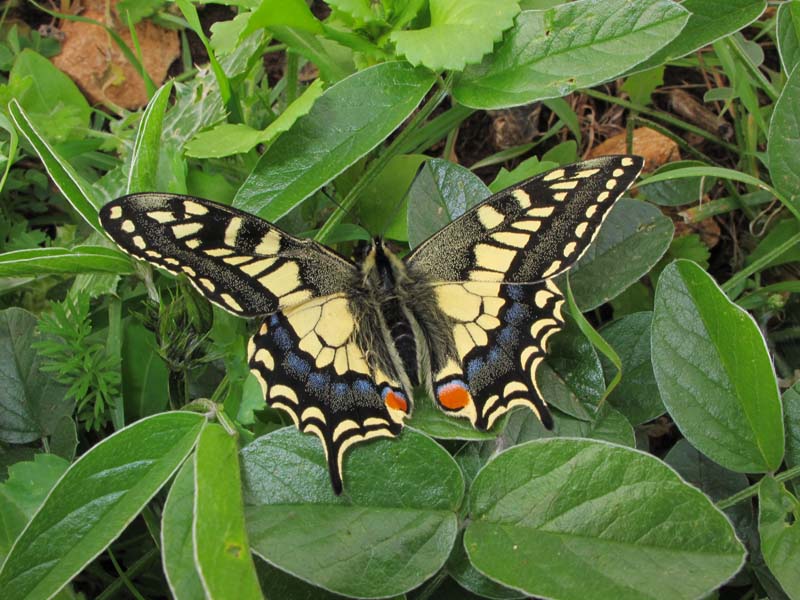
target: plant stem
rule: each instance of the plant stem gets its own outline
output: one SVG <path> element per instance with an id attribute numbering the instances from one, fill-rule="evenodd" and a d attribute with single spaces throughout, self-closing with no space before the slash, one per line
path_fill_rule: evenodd
<path id="1" fill-rule="evenodd" d="M 742 501 L 757 495 L 760 483 L 756 483 L 727 498 L 716 503 L 717 507 L 722 510 L 726 509 Z M 794 467 L 776 475 L 774 477 L 778 482 L 782 483 L 800 476 L 800 464 Z"/>
<path id="2" fill-rule="evenodd" d="M 728 150 L 738 156 L 740 152 L 738 147 L 723 140 L 698 127 L 692 125 L 665 113 L 632 103 L 628 101 L 608 95 L 593 89 L 582 90 L 586 95 L 642 113 L 695 134 Z"/>
<path id="3" fill-rule="evenodd" d="M 417 130 L 449 92 L 453 76 L 448 75 L 446 79 L 439 87 L 430 98 L 410 120 L 406 126 L 393 141 L 369 166 L 365 172 L 349 192 L 338 207 L 318 231 L 314 239 L 322 243 L 331 233 L 333 229 L 341 220 L 345 214 L 351 210 L 358 200 L 360 195 L 384 169 L 392 158 L 398 154 L 400 148 L 404 147 L 406 140 Z"/>
<path id="4" fill-rule="evenodd" d="M 116 596 L 122 586 L 130 583 L 130 578 L 135 576 L 149 568 L 152 563 L 159 555 L 158 549 L 153 548 L 131 565 L 124 573 L 120 573 L 120 578 L 111 583 L 100 595 L 96 597 L 96 600 L 109 600 Z M 119 566 L 109 551 L 115 568 L 119 569 Z"/>
<path id="5" fill-rule="evenodd" d="M 783 243 L 773 249 L 760 258 L 744 268 L 733 276 L 720 287 L 727 293 L 736 288 L 741 281 L 746 279 L 751 275 L 764 269 L 773 261 L 796 246 L 800 241 L 800 233 L 793 236 Z"/>

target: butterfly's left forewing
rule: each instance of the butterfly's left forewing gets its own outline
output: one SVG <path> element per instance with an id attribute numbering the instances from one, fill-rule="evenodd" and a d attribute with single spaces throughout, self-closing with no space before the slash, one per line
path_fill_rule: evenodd
<path id="1" fill-rule="evenodd" d="M 295 238 L 260 218 L 224 205 L 193 197 L 173 194 L 143 193 L 123 197 L 107 204 L 99 211 L 102 225 L 120 247 L 133 256 L 152 263 L 174 274 L 185 274 L 201 294 L 228 311 L 241 316 L 257 316 L 271 313 L 315 297 L 344 291 L 351 282 L 356 268 L 351 262 L 312 241 Z"/>
<path id="2" fill-rule="evenodd" d="M 358 272 L 352 263 L 316 243 L 292 237 L 264 220 L 226 206 L 193 197 L 164 194 L 136 194 L 110 202 L 100 212 L 101 223 L 117 244 L 127 252 L 174 273 L 184 273 L 201 293 L 226 310 L 242 316 L 268 315 L 249 343 L 249 363 L 270 405 L 286 412 L 300 430 L 319 436 L 325 450 L 332 485 L 338 494 L 342 489 L 342 462 L 345 451 L 353 444 L 375 437 L 397 435 L 411 406 L 396 378 L 369 365 L 355 335 L 356 324 L 348 297 Z"/>
<path id="3" fill-rule="evenodd" d="M 551 419 L 536 385 L 536 370 L 543 359 L 549 337 L 561 328 L 563 297 L 552 278 L 570 268 L 588 248 L 617 198 L 632 184 L 644 164 L 641 158 L 633 156 L 610 156 L 556 169 L 492 196 L 421 244 L 406 260 L 410 271 L 432 283 L 441 317 L 445 322 L 427 322 L 426 327 L 450 327 L 453 342 L 448 351 L 431 356 L 433 392 L 441 408 L 452 414 L 469 418 L 477 428 L 488 428 L 510 407 L 527 404 L 547 424 Z"/>

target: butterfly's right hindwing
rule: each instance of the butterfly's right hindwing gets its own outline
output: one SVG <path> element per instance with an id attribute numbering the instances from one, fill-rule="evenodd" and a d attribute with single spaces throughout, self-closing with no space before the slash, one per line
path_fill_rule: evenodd
<path id="1" fill-rule="evenodd" d="M 100 210 L 100 219 L 104 228 L 119 246 L 135 257 L 145 260 L 176 274 L 184 273 L 200 292 L 222 308 L 241 316 L 263 315 L 320 296 L 344 291 L 352 280 L 356 268 L 353 264 L 328 249 L 309 240 L 302 240 L 289 235 L 262 219 L 223 205 L 188 196 L 152 193 L 129 195 L 108 203 Z"/>

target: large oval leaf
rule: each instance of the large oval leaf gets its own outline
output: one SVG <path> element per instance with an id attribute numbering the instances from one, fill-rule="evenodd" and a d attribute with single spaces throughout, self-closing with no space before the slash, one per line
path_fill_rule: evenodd
<path id="1" fill-rule="evenodd" d="M 499 108 L 529 103 L 538 100 L 563 96 L 576 89 L 593 86 L 621 74 L 647 58 L 678 34 L 688 19 L 688 12 L 670 0 L 583 0 L 557 6 L 545 11 L 524 11 L 517 16 L 515 27 L 507 33 L 502 43 L 479 65 L 466 70 L 454 89 L 454 96 L 461 103 L 474 108 Z"/>
<path id="2" fill-rule="evenodd" d="M 731 470 L 743 472 L 764 472 L 776 469 L 783 459 L 784 447 L 781 405 L 776 380 L 765 341 L 755 321 L 744 311 L 729 301 L 710 276 L 692 261 L 680 260 L 672 263 L 662 272 L 656 291 L 651 340 L 653 369 L 664 404 L 686 438 L 699 450 L 715 461 Z"/>
<path id="3" fill-rule="evenodd" d="M 464 483 L 459 469 L 450 455 L 430 438 L 407 429 L 397 440 L 377 440 L 366 445 L 360 445 L 345 457 L 345 491 L 339 498 L 333 494 L 328 477 L 325 457 L 316 439 L 287 427 L 260 438 L 242 450 L 246 515 L 251 546 L 254 552 L 269 562 L 298 577 L 333 592 L 360 598 L 384 597 L 403 593 L 422 583 L 443 565 L 453 545 L 457 530 L 457 512 L 463 493 Z"/>
<path id="4" fill-rule="evenodd" d="M 486 465 L 474 481 L 470 495 L 471 520 L 463 540 L 472 563 L 491 579 L 534 595 L 560 599 L 696 598 L 710 591 L 731 577 L 743 563 L 744 551 L 727 519 L 701 492 L 683 482 L 677 474 L 655 458 L 627 448 L 596 441 L 572 439 L 544 439 L 511 448 Z"/>
<path id="5" fill-rule="evenodd" d="M 186 412 L 172 412 L 147 418 L 121 430 L 95 446 L 72 465 L 55 486 L 39 510 L 17 540 L 0 572 L 0 587 L 7 598 L 45 599 L 51 597 L 119 535 L 177 469 L 194 446 L 205 421 L 204 416 Z"/>
<path id="6" fill-rule="evenodd" d="M 273 221 L 284 215 L 301 201 L 334 178 L 374 148 L 408 117 L 433 85 L 434 75 L 422 69 L 415 69 L 403 62 L 390 62 L 373 66 L 344 79 L 327 90 L 319 97 L 309 112 L 297 120 L 292 127 L 271 145 L 237 193 L 233 203 L 236 207 Z"/>
<path id="7" fill-rule="evenodd" d="M 671 220 L 662 214 L 658 208 L 645 202 L 623 198 L 612 209 L 594 241 L 569 273 L 570 282 L 577 305 L 584 311 L 590 310 L 614 298 L 648 272 L 660 259 L 669 248 L 674 229 Z"/>

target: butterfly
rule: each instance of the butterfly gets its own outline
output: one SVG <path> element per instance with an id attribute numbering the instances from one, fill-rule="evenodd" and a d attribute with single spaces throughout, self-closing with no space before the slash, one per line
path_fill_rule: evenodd
<path id="1" fill-rule="evenodd" d="M 608 156 L 555 169 L 500 192 L 473 207 L 401 258 L 382 240 L 374 239 L 355 262 L 309 239 L 296 238 L 254 215 L 192 196 L 157 193 L 132 194 L 107 203 L 100 211 L 101 225 L 123 250 L 174 274 L 184 274 L 203 296 L 226 310 L 242 317 L 264 318 L 248 344 L 249 365 L 270 405 L 286 412 L 299 430 L 318 435 L 325 452 L 334 493 L 342 492 L 342 460 L 348 447 L 372 438 L 398 436 L 414 405 L 414 389 L 423 388 L 445 414 L 468 419 L 476 429 L 486 430 L 513 406 L 528 406 L 548 428 L 552 426 L 551 415 L 537 388 L 536 371 L 544 358 L 549 337 L 561 329 L 564 298 L 553 279 L 570 268 L 588 248 L 613 205 L 640 173 L 644 160 L 636 156 Z"/>

